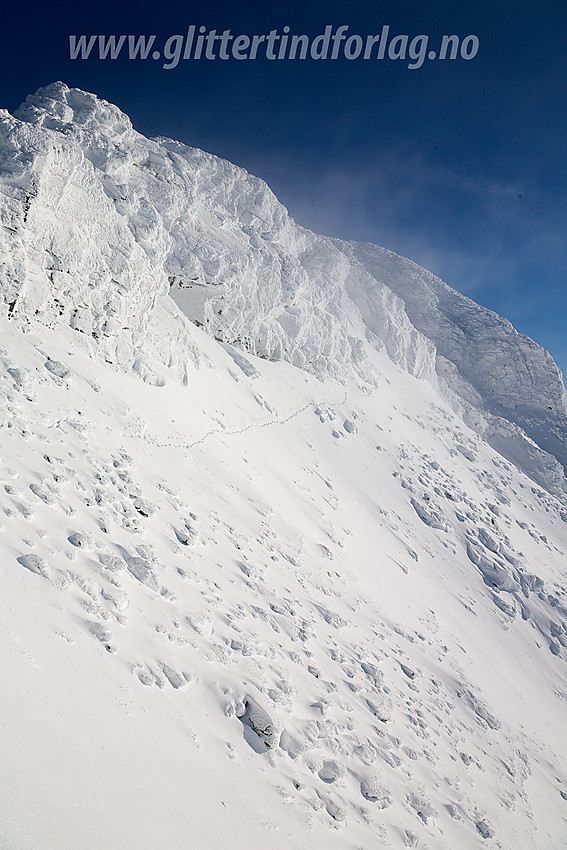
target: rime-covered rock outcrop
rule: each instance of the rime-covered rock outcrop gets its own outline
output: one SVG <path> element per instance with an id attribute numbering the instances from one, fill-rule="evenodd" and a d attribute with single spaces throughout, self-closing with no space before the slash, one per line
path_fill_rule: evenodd
<path id="1" fill-rule="evenodd" d="M 224 160 L 167 138 L 147 139 L 135 131 L 127 115 L 94 95 L 56 83 L 29 97 L 13 116 L 0 112 L 0 289 L 7 314 L 16 321 L 67 325 L 86 335 L 106 361 L 137 372 L 148 382 L 160 384 L 171 374 L 187 381 L 187 364 L 198 357 L 185 316 L 219 340 L 269 360 L 282 359 L 320 376 L 327 374 L 371 387 L 375 384 L 371 350 L 382 347 L 402 369 L 437 384 L 466 422 L 540 483 L 556 492 L 564 492 L 567 463 L 567 397 L 559 371 L 548 353 L 495 314 L 475 304 L 415 264 L 381 248 L 321 237 L 297 225 L 264 182 Z"/>

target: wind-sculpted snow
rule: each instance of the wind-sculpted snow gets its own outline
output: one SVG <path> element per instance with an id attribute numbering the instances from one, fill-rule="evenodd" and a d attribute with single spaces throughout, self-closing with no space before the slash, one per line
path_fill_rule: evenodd
<path id="1" fill-rule="evenodd" d="M 3 111 L 0 121 L 0 285 L 7 315 L 19 322 L 69 326 L 86 336 L 93 351 L 121 369 L 134 369 L 146 382 L 161 385 L 171 376 L 186 382 L 199 356 L 193 333 L 181 313 L 217 340 L 269 360 L 281 359 L 314 374 L 375 387 L 379 379 L 374 363 L 376 349 L 385 348 L 391 359 L 403 369 L 438 386 L 466 423 L 541 484 L 557 494 L 566 490 L 567 444 L 567 403 L 560 374 L 548 353 L 529 339 L 516 333 L 507 321 L 458 294 L 428 272 L 384 249 L 317 236 L 295 224 L 264 182 L 228 162 L 170 139 L 142 137 L 118 108 L 92 95 L 56 82 L 29 97 L 13 116 Z"/>
<path id="2" fill-rule="evenodd" d="M 413 325 L 435 344 L 438 373 L 448 393 L 463 405 L 467 424 L 487 435 L 497 448 L 528 469 L 541 465 L 541 477 L 558 490 L 564 489 L 563 475 L 567 470 L 567 396 L 561 374 L 549 353 L 526 336 L 518 333 L 507 320 L 471 301 L 416 264 L 378 246 L 356 243 L 340 243 L 346 254 L 403 299 L 407 313 Z M 524 459 L 518 457 L 513 445 L 521 441 L 521 431 L 506 426 L 503 420 L 518 426 L 536 445 L 557 459 L 563 470 L 553 466 L 536 451 L 537 459 L 526 457 L 530 450 L 525 442 L 521 449 Z"/>

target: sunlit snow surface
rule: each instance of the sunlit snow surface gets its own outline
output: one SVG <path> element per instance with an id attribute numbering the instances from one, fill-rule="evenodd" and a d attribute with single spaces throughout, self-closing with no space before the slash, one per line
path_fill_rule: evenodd
<path id="1" fill-rule="evenodd" d="M 202 244 L 171 240 L 174 217 L 143 239 L 153 215 L 124 212 L 80 150 L 94 156 L 75 125 L 50 131 L 4 117 L 22 144 L 4 148 L 2 291 L 8 307 L 0 323 L 1 466 L 0 473 L 1 578 L 0 846 L 8 850 L 298 848 L 480 848 L 559 850 L 567 842 L 567 607 L 566 586 L 567 512 L 557 463 L 520 432 L 530 418 L 556 449 L 562 438 L 562 385 L 546 353 L 483 310 L 463 318 L 472 305 L 429 281 L 443 307 L 433 314 L 402 303 L 383 263 L 408 263 L 376 248 L 331 243 L 298 230 L 259 181 L 205 154 L 186 179 L 187 203 L 171 179 L 180 229 L 193 208 L 193 227 L 202 229 Z M 467 338 L 497 365 L 500 412 L 489 408 L 486 372 L 473 376 Z M 261 234 L 242 223 L 243 196 L 255 185 L 272 212 Z M 210 268 L 199 272 L 199 250 L 218 258 L 223 244 L 231 260 L 217 260 L 229 317 L 210 294 Z M 542 488 L 466 425 L 464 419 L 493 442 L 517 446 L 516 462 L 557 493 Z M 108 144 L 108 168 L 117 186 L 120 157 L 131 179 L 128 145 Z M 512 421 L 503 408 L 522 405 L 523 368 L 541 393 Z M 227 220 L 219 223 L 209 189 L 196 192 L 214 171 Z M 129 204 L 141 205 L 150 177 L 123 187 Z M 24 209 L 30 170 L 37 174 L 37 198 Z M 203 328 L 190 324 L 167 295 L 170 283 L 180 304 Z M 447 337 L 441 314 L 463 308 Z M 525 357 L 507 361 L 502 352 L 517 342 Z M 59 87 L 60 101 L 92 99 Z M 289 236 L 277 244 L 276 212 Z M 548 418 L 542 399 L 556 406 Z"/>

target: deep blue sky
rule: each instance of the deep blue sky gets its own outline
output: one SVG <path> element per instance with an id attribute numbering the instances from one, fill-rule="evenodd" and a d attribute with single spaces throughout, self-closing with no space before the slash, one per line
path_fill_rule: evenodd
<path id="1" fill-rule="evenodd" d="M 13 4 L 4 9 L 0 41 L 0 105 L 13 111 L 29 92 L 57 79 L 94 92 L 120 106 L 143 134 L 172 136 L 222 156 L 264 178 L 299 222 L 321 233 L 382 244 L 426 266 L 456 288 L 510 319 L 516 327 L 547 347 L 567 376 L 567 156 L 567 4 L 562 0 L 494 0 L 463 4 L 453 0 L 366 2 L 287 3 L 271 11 L 268 4 L 212 2 L 165 3 L 161 3 Z M 156 34 L 158 48 L 169 34 L 185 33 L 189 24 L 250 35 L 290 26 L 291 33 L 317 36 L 327 26 L 349 25 L 349 34 L 376 34 L 388 23 L 392 34 L 430 35 L 430 50 L 444 34 L 477 35 L 481 46 L 472 61 L 426 61 L 421 69 L 409 70 L 403 61 L 233 61 L 187 61 L 165 71 L 160 61 L 69 60 L 68 34 Z"/>

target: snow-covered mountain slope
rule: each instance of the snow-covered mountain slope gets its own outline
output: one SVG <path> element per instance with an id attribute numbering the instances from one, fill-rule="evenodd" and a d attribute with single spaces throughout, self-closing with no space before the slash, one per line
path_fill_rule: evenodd
<path id="1" fill-rule="evenodd" d="M 324 383 L 284 363 L 270 363 L 223 348 L 194 327 L 193 344 L 202 350 L 200 365 L 191 367 L 187 385 L 150 386 L 93 358 L 88 336 L 34 325 L 25 332 L 3 318 L 0 387 L 4 402 L 0 512 L 2 527 L 0 650 L 5 685 L 2 690 L 0 845 L 6 848 L 239 848 L 478 848 L 562 848 L 567 837 L 566 704 L 567 605 L 565 571 L 567 516 L 557 499 L 537 487 L 458 421 L 429 384 L 404 373 L 382 353 L 371 364 L 381 376 L 375 393 L 363 394 L 330 379 Z"/>
<path id="2" fill-rule="evenodd" d="M 561 442 L 563 385 L 542 350 L 414 265 L 380 249 L 323 239 L 296 226 L 263 183 L 225 162 L 170 141 L 139 137 L 117 108 L 58 83 L 36 94 L 13 118 L 4 112 L 0 139 L 2 210 L 0 285 L 7 309 L 0 319 L 0 577 L 0 657 L 5 683 L 0 695 L 0 846 L 8 850 L 153 849 L 266 850 L 387 848 L 561 850 L 567 841 L 567 667 L 567 511 L 555 445 L 538 448 L 544 432 Z M 494 362 L 493 379 L 511 356 L 519 370 L 498 383 L 499 403 L 491 402 L 491 377 L 474 375 L 466 346 Z M 521 410 L 523 369 L 534 382 L 531 411 Z M 411 277 L 425 302 L 421 311 L 412 300 Z M 556 494 L 533 484 L 537 476 Z M 555 420 L 543 408 L 555 404 Z"/>
<path id="3" fill-rule="evenodd" d="M 0 133 L 2 212 L 1 256 L 4 300 L 10 315 L 66 324 L 95 338 L 105 359 L 135 370 L 152 383 L 164 380 L 163 366 L 185 377 L 188 359 L 196 356 L 180 323 L 171 321 L 169 291 L 184 313 L 216 338 L 271 360 L 283 359 L 314 374 L 337 376 L 373 387 L 378 379 L 369 364 L 369 350 L 383 345 L 394 362 L 411 373 L 431 380 L 472 428 L 544 486 L 559 494 L 567 489 L 567 397 L 559 370 L 545 351 L 493 313 L 460 296 L 428 272 L 384 249 L 321 237 L 297 226 L 263 182 L 223 160 L 168 139 L 148 140 L 133 130 L 131 122 L 117 107 L 58 82 L 31 95 L 13 117 L 4 111 Z"/>

